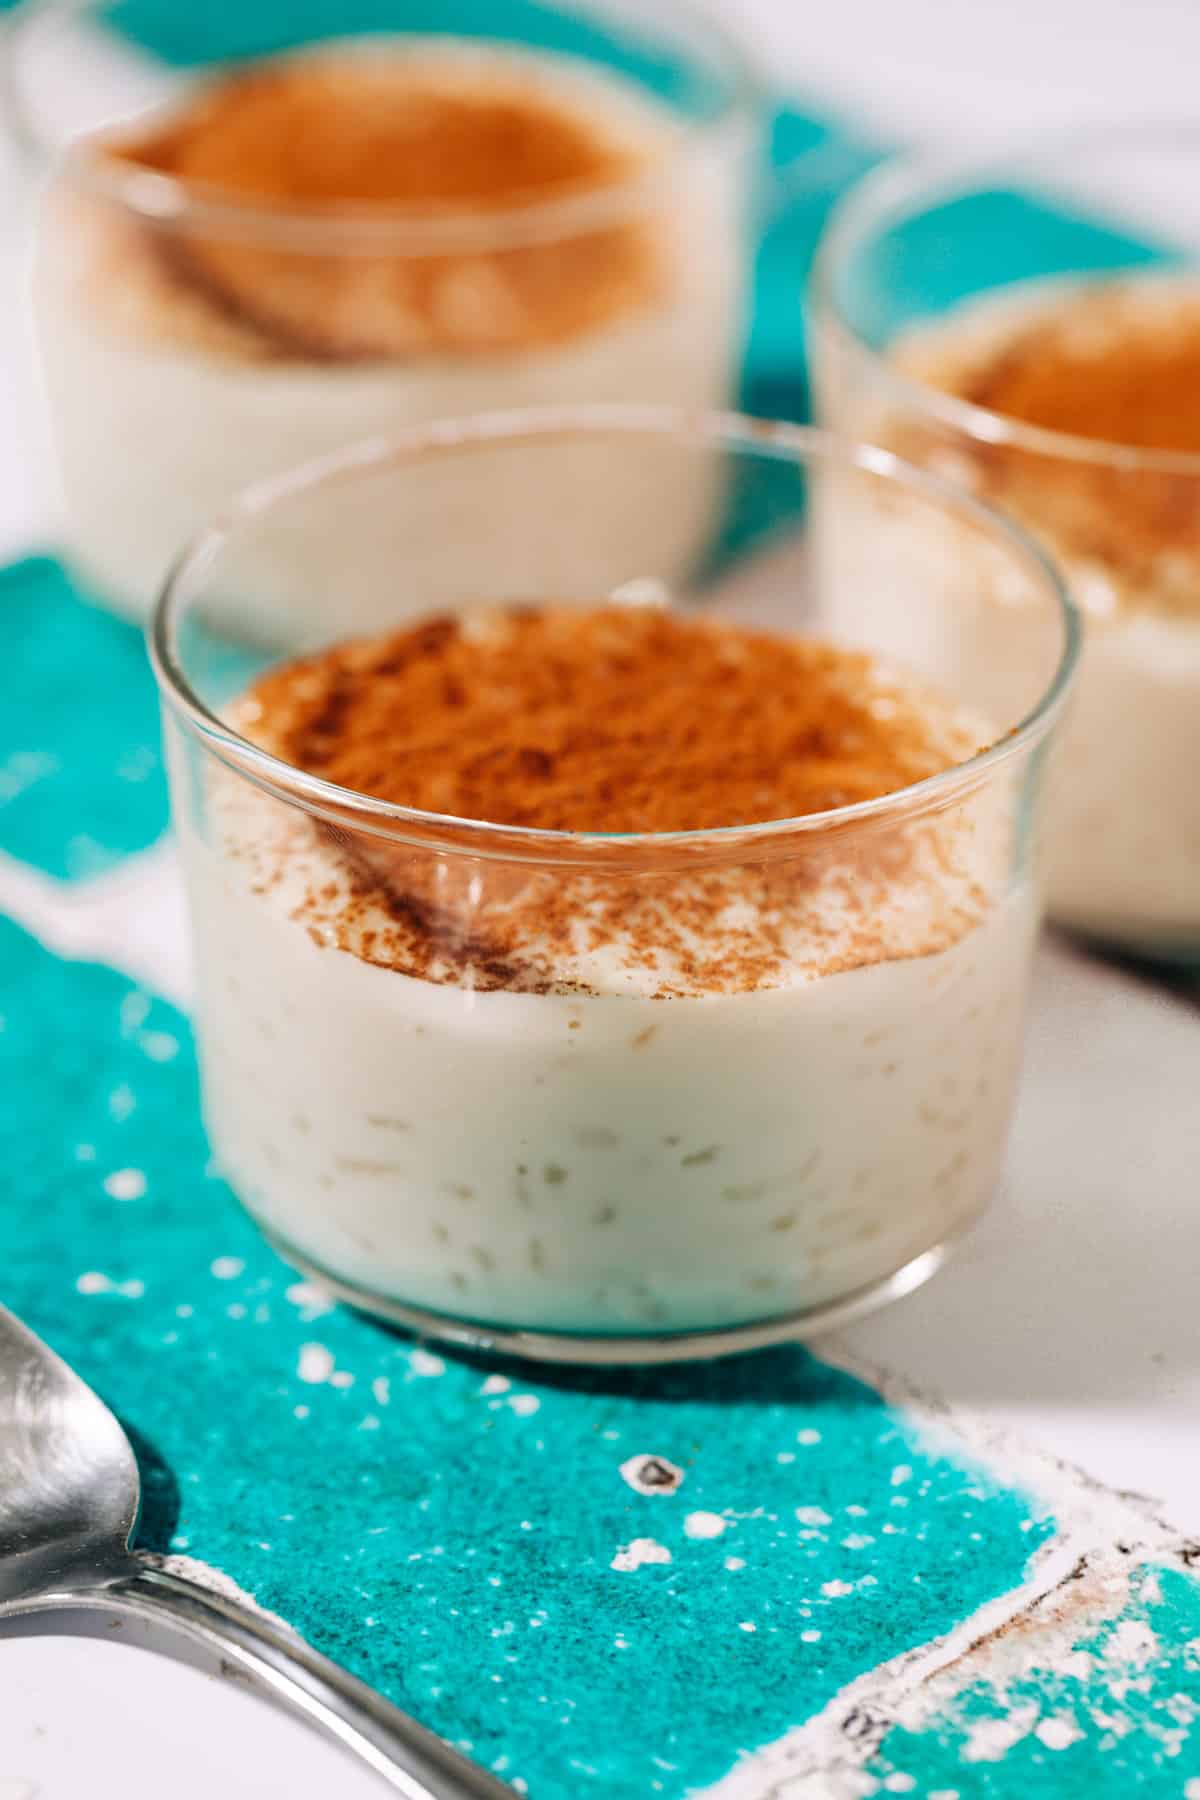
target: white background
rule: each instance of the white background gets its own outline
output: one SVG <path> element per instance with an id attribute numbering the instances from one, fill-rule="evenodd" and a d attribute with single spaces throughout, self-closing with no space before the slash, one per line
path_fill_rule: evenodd
<path id="1" fill-rule="evenodd" d="M 922 1294 L 847 1335 L 854 1347 L 977 1415 L 1079 1463 L 1105 1482 L 1148 1490 L 1180 1529 L 1200 1529 L 1200 1310 L 1195 1291 L 1200 1235 L 1200 1014 L 1052 945 L 1042 956 L 1027 1081 L 1013 1146 L 1008 1194 L 959 1261 Z M 1056 127 L 1091 117 L 1194 117 L 1200 110 L 1200 5 L 1181 0 L 806 0 L 725 0 L 724 10 L 758 42 L 777 81 L 881 140 L 933 143 Z M 348 1800 L 380 1789 L 242 1696 L 113 1644 L 0 1643 L 0 1800 L 190 1800 L 336 1792 Z M 8 281 L 0 323 L 6 332 L 0 382 L 6 437 L 0 448 L 0 554 L 46 519 L 46 456 L 33 401 L 31 358 L 16 295 L 22 252 L 11 232 L 0 272 Z"/>

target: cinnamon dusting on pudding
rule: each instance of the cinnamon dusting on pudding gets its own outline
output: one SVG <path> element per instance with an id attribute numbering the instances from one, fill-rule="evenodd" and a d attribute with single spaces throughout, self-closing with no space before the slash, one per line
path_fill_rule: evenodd
<path id="1" fill-rule="evenodd" d="M 915 334 L 896 348 L 895 361 L 905 373 L 1008 420 L 1096 445 L 1096 458 L 1021 445 L 989 443 L 955 432 L 946 466 L 1049 542 L 1052 549 L 1098 578 L 1104 611 L 1120 605 L 1200 617 L 1200 471 L 1147 466 L 1119 450 L 1200 456 L 1200 285 L 1154 276 L 1141 281 L 1096 281 L 1040 299 L 1025 308 L 981 306 Z M 903 427 L 893 434 L 901 453 L 930 461 L 944 440 L 935 428 L 921 432 Z M 1078 582 L 1085 603 L 1097 593 L 1097 580 Z"/>
<path id="2" fill-rule="evenodd" d="M 250 327 L 278 354 L 336 360 L 510 351 L 567 341 L 655 299 L 665 280 L 663 245 L 637 201 L 607 224 L 558 226 L 437 251 L 401 241 L 372 250 L 369 239 L 340 241 L 327 252 L 280 242 L 281 219 L 327 214 L 331 223 L 364 218 L 462 223 L 545 202 L 560 203 L 635 179 L 647 171 L 652 150 L 614 109 L 578 103 L 536 67 L 506 68 L 499 60 L 329 51 L 263 64 L 218 80 L 151 128 L 104 142 L 98 152 L 176 177 L 229 208 L 247 207 L 247 218 L 231 227 L 200 223 L 155 231 L 153 240 L 179 282 L 199 290 L 219 313 Z M 256 207 L 273 216 L 268 231 L 253 224 Z"/>
<path id="3" fill-rule="evenodd" d="M 253 741 L 314 774 L 393 803 L 506 825 L 604 833 L 702 831 L 808 814 L 895 791 L 967 758 L 981 747 L 977 721 L 859 653 L 683 616 L 632 609 L 537 607 L 433 619 L 375 640 L 347 643 L 267 673 L 234 707 L 231 719 Z M 631 991 L 664 997 L 755 989 L 947 947 L 980 919 L 989 904 L 972 819 L 953 812 L 858 832 L 797 833 L 793 841 L 736 847 L 717 865 L 669 856 L 634 873 L 596 858 L 593 867 L 478 860 L 314 824 L 302 812 L 245 792 L 228 792 L 227 852 L 320 943 L 431 981 L 523 991 Z"/>
<path id="4" fill-rule="evenodd" d="M 430 619 L 380 638 L 342 644 L 267 674 L 253 693 L 272 746 L 284 759 L 343 787 L 405 807 L 523 828 L 602 833 L 701 831 L 805 815 L 872 799 L 922 780 L 955 761 L 911 692 L 870 657 L 809 639 L 780 637 L 677 613 L 615 606 L 596 610 L 533 606 Z"/>

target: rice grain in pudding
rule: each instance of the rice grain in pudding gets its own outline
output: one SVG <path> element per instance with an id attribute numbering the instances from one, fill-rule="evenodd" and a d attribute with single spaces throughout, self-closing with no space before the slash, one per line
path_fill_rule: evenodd
<path id="1" fill-rule="evenodd" d="M 726 403 L 736 362 L 742 246 L 740 153 L 704 154 L 669 112 L 632 85 L 555 57 L 422 38 L 326 46 L 221 76 L 140 124 L 77 145 L 50 195 L 42 224 L 37 317 L 77 565 L 99 593 L 126 611 L 144 612 L 174 552 L 240 487 L 353 440 L 435 418 L 534 405 L 629 399 L 702 407 Z M 630 455 L 614 461 L 580 529 L 644 544 L 646 567 L 688 556 L 706 520 L 707 489 L 695 476 L 662 494 Z M 461 518 L 422 506 L 397 525 L 409 556 L 461 529 Z M 128 179 L 177 183 L 184 211 L 140 214 L 112 192 Z M 323 617 L 340 571 L 331 563 L 274 603 Z M 379 626 L 350 607 L 337 623 L 347 631 Z M 478 506 L 505 506 L 481 480 Z"/>
<path id="2" fill-rule="evenodd" d="M 889 359 L 899 373 L 998 422 L 990 432 L 930 406 L 876 401 L 874 418 L 864 418 L 851 359 L 835 339 L 828 344 L 822 379 L 829 415 L 840 426 L 872 436 L 1008 512 L 1055 555 L 1086 617 L 1086 642 L 1076 698 L 1064 730 L 1061 770 L 1049 831 L 1049 910 L 1062 922 L 1148 951 L 1200 943 L 1200 718 L 1200 289 L 1193 278 L 1165 276 L 1029 285 L 965 306 L 896 340 Z M 924 554 L 933 579 L 959 582 L 977 560 L 964 545 L 929 543 Z M 979 657 L 1013 655 L 1011 612 L 996 610 L 994 647 L 980 637 Z M 846 535 L 862 534 L 862 522 L 846 520 Z"/>
<path id="3" fill-rule="evenodd" d="M 214 766 L 207 830 L 182 829 L 200 963 L 200 1030 L 207 1118 L 219 1159 L 246 1204 L 287 1249 L 366 1296 L 502 1326 L 613 1334 L 724 1326 L 810 1308 L 879 1281 L 974 1218 L 996 1181 L 1014 1082 L 1033 908 L 1027 886 L 1013 882 L 1010 821 L 995 791 L 871 831 L 797 836 L 789 846 L 667 851 L 641 863 L 620 841 L 568 840 L 569 859 L 448 854 L 319 821 Z M 270 671 L 232 707 L 231 719 L 253 742 L 341 787 L 424 810 L 517 828 L 613 833 L 716 830 L 823 811 L 908 786 L 977 752 L 990 729 L 946 695 L 861 653 L 656 610 L 536 606 L 432 619 L 380 638 L 347 643 Z"/>

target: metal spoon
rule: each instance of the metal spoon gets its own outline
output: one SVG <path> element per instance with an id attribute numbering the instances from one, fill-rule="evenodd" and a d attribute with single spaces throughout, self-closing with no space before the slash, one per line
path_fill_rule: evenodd
<path id="1" fill-rule="evenodd" d="M 140 1508 L 140 1475 L 130 1443 L 113 1414 L 64 1362 L 7 1310 L 0 1306 L 0 1635 L 66 1630 L 85 1635 L 108 1634 L 115 1618 L 129 1624 L 143 1646 L 239 1680 L 347 1748 L 408 1800 L 512 1800 L 511 1789 L 477 1768 L 374 1691 L 321 1656 L 266 1615 L 135 1557 L 128 1548 Z"/>

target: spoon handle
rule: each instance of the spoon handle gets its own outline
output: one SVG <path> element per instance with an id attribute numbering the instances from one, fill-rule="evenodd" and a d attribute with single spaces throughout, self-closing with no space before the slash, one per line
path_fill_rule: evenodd
<path id="1" fill-rule="evenodd" d="M 406 1800 L 513 1800 L 512 1789 L 476 1766 L 366 1685 L 315 1651 L 269 1616 L 168 1571 L 133 1564 L 129 1572 L 102 1586 L 29 1597 L 4 1607 L 4 1614 L 36 1630 L 35 1616 L 73 1615 L 81 1632 L 101 1631 L 103 1615 L 123 1617 L 144 1627 L 140 1640 L 146 1648 L 217 1671 L 231 1679 L 238 1679 L 355 1754 Z"/>

